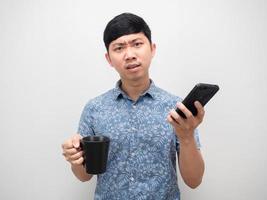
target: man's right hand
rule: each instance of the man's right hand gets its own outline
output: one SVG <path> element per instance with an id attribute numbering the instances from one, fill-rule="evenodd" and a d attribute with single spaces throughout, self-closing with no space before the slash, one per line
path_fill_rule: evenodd
<path id="1" fill-rule="evenodd" d="M 63 153 L 62 153 L 66 160 L 72 164 L 70 165 L 82 165 L 82 164 L 84 161 L 83 155 L 83 151 L 81 150 L 80 143 L 81 135 L 77 134 L 76 134 L 70 138 L 63 143 L 62 145 Z"/>

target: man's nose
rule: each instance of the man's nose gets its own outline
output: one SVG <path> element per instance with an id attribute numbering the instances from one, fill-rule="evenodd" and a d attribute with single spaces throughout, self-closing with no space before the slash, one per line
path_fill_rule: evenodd
<path id="1" fill-rule="evenodd" d="M 128 60 L 126 61 L 136 59 L 136 54 L 135 56 L 134 50 L 129 47 L 125 49 L 125 60 Z"/>

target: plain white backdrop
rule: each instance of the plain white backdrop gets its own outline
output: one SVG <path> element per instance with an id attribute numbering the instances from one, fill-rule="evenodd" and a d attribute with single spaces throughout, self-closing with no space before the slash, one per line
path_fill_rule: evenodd
<path id="1" fill-rule="evenodd" d="M 107 22 L 116 15 L 125 12 L 132 12 L 141 16 L 146 20 L 152 31 L 152 40 L 157 44 L 157 51 L 151 67 L 151 77 L 158 86 L 184 98 L 197 82 L 217 83 L 221 89 L 206 107 L 206 117 L 200 128 L 203 155 L 206 163 L 206 170 L 202 185 L 193 191 L 184 185 L 180 177 L 178 178 L 182 193 L 182 199 L 189 200 L 197 199 L 202 200 L 248 200 L 252 199 L 263 200 L 267 198 L 266 182 L 267 148 L 267 127 L 266 123 L 267 115 L 267 55 L 267 3 L 263 0 L 211 0 L 129 1 L 92 1 L 48 0 L 44 1 L 28 0 L 0 0 L 0 7 L 0 142 L 0 199 L 5 200 L 32 199 L 45 200 L 93 199 L 96 179 L 86 183 L 81 183 L 72 175 L 69 165 L 61 154 L 61 143 L 76 132 L 81 112 L 87 101 L 113 87 L 118 79 L 116 72 L 109 66 L 104 57 L 105 50 L 102 35 Z"/>

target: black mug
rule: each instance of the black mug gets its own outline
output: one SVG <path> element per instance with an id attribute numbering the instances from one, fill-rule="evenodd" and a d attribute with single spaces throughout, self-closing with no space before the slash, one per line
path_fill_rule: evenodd
<path id="1" fill-rule="evenodd" d="M 88 136 L 81 139 L 81 147 L 84 153 L 84 165 L 88 174 L 100 174 L 105 172 L 107 163 L 109 147 L 110 139 L 105 136 L 95 135 L 93 136 Z"/>

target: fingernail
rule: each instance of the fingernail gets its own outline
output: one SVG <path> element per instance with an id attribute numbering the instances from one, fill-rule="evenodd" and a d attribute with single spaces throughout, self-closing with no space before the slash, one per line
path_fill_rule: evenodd
<path id="1" fill-rule="evenodd" d="M 78 148 L 79 147 L 79 143 L 78 142 L 74 142 L 73 144 L 75 148 Z"/>
<path id="2" fill-rule="evenodd" d="M 202 104 L 198 101 L 196 101 L 195 104 L 200 105 Z"/>

